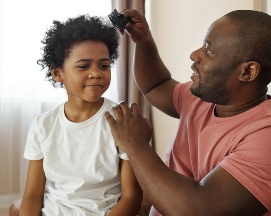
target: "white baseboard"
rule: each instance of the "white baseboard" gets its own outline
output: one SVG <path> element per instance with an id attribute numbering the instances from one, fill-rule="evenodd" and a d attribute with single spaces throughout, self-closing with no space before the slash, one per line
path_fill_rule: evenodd
<path id="1" fill-rule="evenodd" d="M 11 195 L 0 195 L 0 208 L 6 208 L 10 207 L 11 203 L 15 200 L 20 198 L 20 194 L 13 194 Z"/>

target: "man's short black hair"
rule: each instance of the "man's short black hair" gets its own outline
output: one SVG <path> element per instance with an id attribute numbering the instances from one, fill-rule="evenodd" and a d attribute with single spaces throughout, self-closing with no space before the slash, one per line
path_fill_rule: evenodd
<path id="1" fill-rule="evenodd" d="M 237 10 L 229 13 L 224 16 L 228 18 L 233 21 L 236 26 L 236 33 L 239 39 L 236 48 L 239 49 L 240 58 L 244 61 L 257 61 L 262 65 L 266 61 L 271 61 L 271 16 L 265 13 L 257 11 L 249 10 Z"/>

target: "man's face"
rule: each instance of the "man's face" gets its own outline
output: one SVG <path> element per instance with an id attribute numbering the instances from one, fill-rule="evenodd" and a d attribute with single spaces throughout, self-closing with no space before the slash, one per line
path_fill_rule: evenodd
<path id="1" fill-rule="evenodd" d="M 230 99 L 232 94 L 232 85 L 236 85 L 238 81 L 238 77 L 237 68 L 238 64 L 234 55 L 235 51 L 235 45 L 237 40 L 234 36 L 233 31 L 235 31 L 234 25 L 225 18 L 221 18 L 212 24 L 205 35 L 203 46 L 191 54 L 191 58 L 194 62 L 192 66 L 194 72 L 191 78 L 193 82 L 191 89 L 192 93 L 205 101 L 217 104 L 225 105 L 230 103 Z"/>

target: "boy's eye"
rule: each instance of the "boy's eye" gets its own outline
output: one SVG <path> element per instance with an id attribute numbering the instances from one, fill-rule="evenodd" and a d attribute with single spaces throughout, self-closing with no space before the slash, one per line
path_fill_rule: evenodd
<path id="1" fill-rule="evenodd" d="M 110 65 L 103 64 L 104 65 L 101 65 L 102 70 L 103 69 L 107 69 L 110 68 Z"/>
<path id="2" fill-rule="evenodd" d="M 82 69 L 86 69 L 90 66 L 88 65 L 79 65 L 78 67 Z"/>

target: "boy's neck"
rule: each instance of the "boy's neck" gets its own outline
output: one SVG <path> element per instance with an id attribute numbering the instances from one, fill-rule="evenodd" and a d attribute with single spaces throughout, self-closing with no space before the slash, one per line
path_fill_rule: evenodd
<path id="1" fill-rule="evenodd" d="M 96 114 L 103 104 L 104 100 L 102 97 L 99 101 L 91 103 L 75 103 L 68 101 L 65 103 L 64 108 L 64 112 L 67 119 L 72 122 L 76 122 L 76 123 L 85 121 L 90 118 Z"/>

